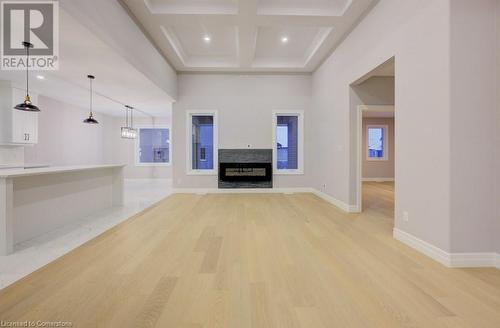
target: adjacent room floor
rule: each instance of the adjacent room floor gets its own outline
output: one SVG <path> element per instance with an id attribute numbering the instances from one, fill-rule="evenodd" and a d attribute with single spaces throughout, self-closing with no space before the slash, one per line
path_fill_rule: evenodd
<path id="1" fill-rule="evenodd" d="M 497 327 L 500 320 L 500 272 L 494 269 L 448 269 L 393 239 L 392 234 L 393 185 L 370 183 L 365 188 L 365 211 L 359 215 L 349 215 L 311 194 L 175 194 L 143 213 L 124 222 L 23 279 L 0 291 L 0 319 L 10 321 L 33 320 L 53 321 L 58 320 L 73 322 L 76 327 L 391 327 Z"/>

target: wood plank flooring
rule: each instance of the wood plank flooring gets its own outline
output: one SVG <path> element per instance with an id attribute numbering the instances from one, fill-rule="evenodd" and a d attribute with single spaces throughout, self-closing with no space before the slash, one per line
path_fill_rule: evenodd
<path id="1" fill-rule="evenodd" d="M 361 215 L 349 215 L 311 194 L 247 194 L 173 195 L 147 211 L 125 222 L 0 292 L 0 321 L 69 321 L 76 327 L 165 327 L 169 328 L 228 327 L 305 327 L 500 327 L 500 271 L 495 269 L 448 269 L 392 239 L 393 187 L 391 183 L 367 183 L 364 188 L 365 210 Z"/>

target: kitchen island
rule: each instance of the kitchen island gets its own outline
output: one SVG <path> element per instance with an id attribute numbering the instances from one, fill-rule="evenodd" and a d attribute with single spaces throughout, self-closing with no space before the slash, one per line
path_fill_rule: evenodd
<path id="1" fill-rule="evenodd" d="M 25 241 L 107 208 L 123 205 L 124 188 L 123 165 L 97 165 L 50 167 L 23 169 L 0 169 L 0 255 L 7 255 L 13 252 L 14 244 Z"/>

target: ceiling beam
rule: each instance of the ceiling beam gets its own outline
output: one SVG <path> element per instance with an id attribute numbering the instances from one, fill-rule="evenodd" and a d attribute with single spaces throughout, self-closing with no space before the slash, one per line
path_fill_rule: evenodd
<path id="1" fill-rule="evenodd" d="M 341 17 L 333 16 L 304 16 L 294 15 L 290 16 L 286 15 L 256 15 L 256 24 L 260 26 L 299 26 L 312 27 L 310 26 L 319 27 L 331 27 L 338 23 L 341 19 Z"/>
<path id="2" fill-rule="evenodd" d="M 218 26 L 224 25 L 231 26 L 238 25 L 239 15 L 219 15 L 205 14 L 201 15 L 183 14 L 180 15 L 176 14 L 155 14 L 151 16 L 153 20 L 164 26 L 175 26 L 182 27 L 184 26 L 189 27 L 195 25 Z"/>
<path id="3" fill-rule="evenodd" d="M 247 0 L 243 1 L 239 1 L 238 28 L 238 55 L 240 67 L 252 67 L 255 56 L 257 39 L 258 27 L 255 23 L 255 17 L 257 12 L 258 0 Z"/>
<path id="4" fill-rule="evenodd" d="M 326 27 L 331 27 L 340 21 L 342 17 L 332 16 L 302 16 L 294 15 L 290 16 L 280 15 L 257 15 L 255 13 L 240 11 L 240 14 L 236 15 L 202 14 L 158 14 L 150 15 L 155 22 L 168 26 L 193 26 L 193 24 L 215 25 L 218 26 L 222 25 L 237 26 L 247 22 L 249 25 L 266 26 L 303 26 Z M 254 0 L 248 2 L 240 3 L 240 10 L 249 10 L 249 8 L 257 8 L 251 4 Z"/>
<path id="5" fill-rule="evenodd" d="M 150 80 L 165 92 L 174 100 L 177 96 L 177 78 L 175 69 L 169 64 L 136 24 L 118 2 L 114 1 L 88 0 L 82 1 L 60 0 L 60 7 L 68 13 L 82 25 L 99 37 L 103 42 L 112 48 L 131 64 L 143 73 Z"/>

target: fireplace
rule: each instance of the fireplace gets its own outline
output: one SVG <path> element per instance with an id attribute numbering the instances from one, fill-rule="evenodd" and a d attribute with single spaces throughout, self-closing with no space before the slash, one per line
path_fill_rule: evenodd
<path id="1" fill-rule="evenodd" d="M 272 150 L 258 149 L 220 149 L 218 154 L 219 162 L 219 188 L 272 188 Z"/>

